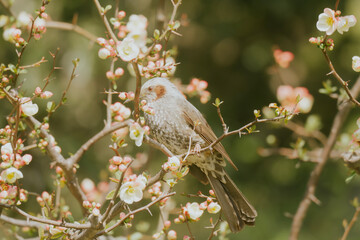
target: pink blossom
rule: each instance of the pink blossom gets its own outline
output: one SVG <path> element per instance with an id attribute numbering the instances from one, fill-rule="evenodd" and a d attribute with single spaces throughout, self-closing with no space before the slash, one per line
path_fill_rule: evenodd
<path id="1" fill-rule="evenodd" d="M 279 49 L 275 49 L 273 52 L 273 55 L 277 64 L 281 67 L 283 68 L 287 68 L 291 62 L 294 58 L 294 54 L 291 52 L 287 51 L 283 51 Z"/>

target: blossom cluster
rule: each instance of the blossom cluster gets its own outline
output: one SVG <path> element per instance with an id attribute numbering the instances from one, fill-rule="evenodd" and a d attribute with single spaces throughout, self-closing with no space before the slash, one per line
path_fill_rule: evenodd
<path id="1" fill-rule="evenodd" d="M 106 76 L 109 80 L 113 80 L 112 81 L 117 79 L 123 76 L 124 74 L 124 69 L 120 67 L 118 68 L 113 72 L 112 71 L 108 71 L 106 72 Z"/>
<path id="2" fill-rule="evenodd" d="M 204 104 L 208 102 L 210 99 L 210 92 L 206 90 L 205 90 L 208 86 L 208 85 L 207 81 L 198 79 L 199 78 L 193 78 L 190 83 L 190 84 L 186 86 L 186 93 L 190 96 L 200 95 L 200 102 Z"/>
<path id="3" fill-rule="evenodd" d="M 32 26 L 32 32 L 34 39 L 38 40 L 41 38 L 42 34 L 46 32 L 46 20 L 48 17 L 47 13 L 45 13 L 45 6 L 42 6 L 38 12 L 36 12 L 37 15 L 34 21 L 32 16 L 28 13 L 24 11 L 20 12 L 16 18 L 12 18 L 5 15 L 0 15 L 0 27 L 4 27 L 3 36 L 4 40 L 13 43 L 16 47 L 20 47 L 25 46 L 26 42 L 22 36 L 21 38 L 22 30 L 20 29 L 25 29 L 30 30 Z"/>
<path id="4" fill-rule="evenodd" d="M 325 8 L 323 13 L 320 14 L 317 21 L 316 25 L 319 31 L 326 32 L 327 35 L 332 35 L 336 30 L 341 34 L 348 31 L 350 27 L 353 27 L 356 23 L 357 21 L 354 15 L 351 15 L 340 17 L 341 13 L 340 11 L 335 11 L 329 8 Z"/>
<path id="5" fill-rule="evenodd" d="M 165 77 L 172 76 L 175 72 L 176 68 L 176 64 L 175 59 L 171 57 L 168 57 L 164 59 L 160 58 L 155 61 L 151 61 L 151 60 L 147 62 L 147 66 L 142 67 L 141 71 L 143 75 L 147 78 L 160 77 Z M 158 44 L 156 44 L 160 46 L 162 45 Z"/>
<path id="6" fill-rule="evenodd" d="M 120 92 L 118 96 L 121 100 L 134 100 L 135 96 L 134 92 L 130 91 L 131 92 Z"/>
<path id="7" fill-rule="evenodd" d="M 131 110 L 123 105 L 123 104 L 119 102 L 114 102 L 110 107 L 111 113 L 115 121 L 121 122 L 130 117 L 131 113 Z"/>
<path id="8" fill-rule="evenodd" d="M 100 211 L 101 205 L 100 203 L 92 202 L 86 200 L 86 201 L 83 202 L 83 207 L 87 209 L 91 213 L 95 216 L 99 216 L 100 215 Z"/>
<path id="9" fill-rule="evenodd" d="M 42 99 L 48 99 L 53 96 L 53 93 L 50 91 L 43 91 L 40 87 L 36 87 L 35 91 L 35 95 L 38 96 Z"/>
<path id="10" fill-rule="evenodd" d="M 295 110 L 293 111 L 296 112 L 307 113 L 311 110 L 314 100 L 313 96 L 309 93 L 308 89 L 304 87 L 298 87 L 294 88 L 288 85 L 282 85 L 278 87 L 277 92 L 277 97 L 282 107 L 286 108 L 289 111 Z"/>
<path id="11" fill-rule="evenodd" d="M 132 160 L 133 159 L 129 156 L 123 156 L 125 157 L 118 156 L 114 156 L 108 161 L 110 162 L 109 169 L 110 172 L 117 172 L 115 171 L 125 172 L 126 169 L 128 165 Z"/>
<path id="12" fill-rule="evenodd" d="M 28 164 L 32 161 L 32 156 L 29 154 L 21 155 L 22 152 L 21 149 L 23 145 L 21 139 L 18 139 L 14 150 L 10 142 L 5 142 L 4 138 L 1 142 L 3 144 L 1 147 L 1 162 L 0 166 L 3 170 L 1 171 L 0 178 L 0 203 L 14 204 L 17 196 L 19 192 L 20 201 L 16 203 L 19 204 L 22 202 L 27 201 L 27 191 L 23 189 L 18 189 L 17 186 L 12 186 L 17 180 L 23 178 L 23 173 L 19 169 Z M 0 136 L 4 137 L 9 132 L 5 129 L 0 129 Z M 10 129 L 8 126 L 7 128 L 9 131 Z"/>
<path id="13" fill-rule="evenodd" d="M 147 183 L 147 178 L 143 175 L 139 175 L 137 176 L 134 174 L 124 178 L 124 181 L 120 188 L 119 195 L 120 199 L 126 203 L 131 204 L 135 202 L 139 202 L 143 197 L 143 192 L 145 188 Z"/>
<path id="14" fill-rule="evenodd" d="M 181 208 L 181 212 L 179 216 L 173 220 L 176 223 L 181 223 L 189 220 L 192 221 L 198 221 L 203 214 L 205 209 L 209 212 L 208 213 L 214 214 L 218 213 L 221 209 L 221 207 L 218 203 L 214 201 L 215 199 L 214 191 L 210 189 L 210 196 L 203 195 L 202 193 L 199 193 L 199 196 L 204 197 L 206 197 L 206 201 L 203 202 L 199 204 L 198 202 L 191 202 L 193 203 L 188 202 L 185 206 Z"/>
<path id="15" fill-rule="evenodd" d="M 154 115 L 155 113 L 154 109 L 152 108 L 148 105 L 147 104 L 146 100 L 141 100 L 140 105 L 140 109 L 144 112 L 151 115 Z"/>

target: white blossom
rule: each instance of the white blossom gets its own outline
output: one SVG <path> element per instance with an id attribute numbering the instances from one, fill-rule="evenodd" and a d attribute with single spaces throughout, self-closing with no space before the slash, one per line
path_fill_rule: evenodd
<path id="1" fill-rule="evenodd" d="M 337 21 L 335 15 L 335 11 L 329 8 L 325 8 L 324 11 L 324 13 L 321 13 L 318 18 L 318 21 L 316 25 L 318 30 L 324 32 L 326 32 L 327 35 L 331 35 L 336 30 L 337 26 Z"/>
<path id="2" fill-rule="evenodd" d="M 125 37 L 128 38 L 133 39 L 135 44 L 140 48 L 141 48 L 145 47 L 147 38 L 147 31 L 145 30 L 134 30 L 136 31 L 132 31 Z"/>
<path id="3" fill-rule="evenodd" d="M 13 149 L 11 143 L 8 143 L 4 144 L 1 148 L 1 155 L 11 154 L 13 153 Z"/>
<path id="4" fill-rule="evenodd" d="M 360 72 L 360 57 L 358 56 L 353 56 L 352 61 L 352 67 L 355 72 Z"/>
<path id="5" fill-rule="evenodd" d="M 126 203 L 128 204 L 132 204 L 133 202 L 137 202 L 141 200 L 143 197 L 143 185 L 138 182 L 134 181 L 123 183 L 120 189 L 120 199 Z"/>
<path id="6" fill-rule="evenodd" d="M 29 26 L 31 22 L 30 14 L 26 13 L 28 12 L 23 11 L 21 12 L 20 13 L 17 18 L 17 22 L 19 26 Z"/>
<path id="7" fill-rule="evenodd" d="M 168 159 L 168 168 L 172 171 L 177 171 L 180 167 L 181 163 L 178 157 L 174 156 L 169 158 Z"/>
<path id="8" fill-rule="evenodd" d="M 17 169 L 13 167 L 11 167 L 6 169 L 1 172 L 1 177 L 4 181 L 9 183 L 13 183 L 18 179 L 23 178 L 23 176 L 22 172 Z"/>
<path id="9" fill-rule="evenodd" d="M 117 46 L 117 50 L 118 54 L 123 61 L 130 61 L 138 57 L 140 50 L 139 46 L 135 43 L 134 39 L 130 38 L 126 38 Z"/>
<path id="10" fill-rule="evenodd" d="M 21 109 L 25 115 L 30 116 L 31 116 L 35 115 L 38 111 L 39 109 L 37 104 L 33 104 L 30 98 L 29 98 L 26 97 L 21 99 L 22 104 L 21 105 Z"/>
<path id="11" fill-rule="evenodd" d="M 198 220 L 199 217 L 201 217 L 204 211 L 200 209 L 200 205 L 196 202 L 193 202 L 193 203 L 190 204 L 189 202 L 186 206 L 186 208 L 187 210 L 190 218 L 193 220 Z"/>
<path id="12" fill-rule="evenodd" d="M 221 209 L 221 207 L 218 203 L 214 202 L 212 202 L 208 205 L 207 209 L 209 213 L 213 213 L 214 214 L 218 213 Z"/>
<path id="13" fill-rule="evenodd" d="M 136 146 L 138 146 L 138 147 L 142 145 L 143 138 L 145 131 L 138 123 L 133 123 L 130 127 L 130 138 L 135 141 Z"/>
<path id="14" fill-rule="evenodd" d="M 147 18 L 145 16 L 141 15 L 136 15 L 134 14 L 130 16 L 129 21 L 126 26 L 129 32 L 141 30 L 145 30 L 148 24 Z"/>
<path id="15" fill-rule="evenodd" d="M 351 26 L 352 28 L 356 23 L 357 21 L 354 15 L 348 15 L 350 16 L 339 17 L 338 20 L 337 27 L 337 31 L 341 34 L 343 34 L 343 32 L 347 32 Z"/>

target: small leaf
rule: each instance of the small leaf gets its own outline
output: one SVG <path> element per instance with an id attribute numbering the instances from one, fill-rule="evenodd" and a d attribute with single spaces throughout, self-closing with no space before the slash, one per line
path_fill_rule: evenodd
<path id="1" fill-rule="evenodd" d="M 157 29 L 155 29 L 154 33 L 154 37 L 157 41 L 160 37 L 160 31 Z"/>
<path id="2" fill-rule="evenodd" d="M 347 184 L 351 182 L 354 178 L 356 176 L 356 172 L 354 171 L 353 171 L 350 176 L 345 179 L 345 183 Z"/>
<path id="3" fill-rule="evenodd" d="M 359 206 L 359 202 L 357 197 L 355 197 L 352 202 L 352 205 L 356 208 L 360 207 Z"/>
<path id="4" fill-rule="evenodd" d="M 114 195 L 116 190 L 115 189 L 111 191 L 106 195 L 106 200 L 109 200 L 113 199 Z"/>
<path id="5" fill-rule="evenodd" d="M 107 5 L 105 8 L 104 13 L 108 12 L 112 7 L 111 5 Z"/>
<path id="6" fill-rule="evenodd" d="M 47 104 L 47 106 L 46 111 L 49 112 L 49 113 L 54 111 L 56 105 L 55 104 L 53 101 L 49 101 Z"/>
<path id="7" fill-rule="evenodd" d="M 173 29 L 175 29 L 175 30 L 179 28 L 181 24 L 180 25 L 180 21 L 175 21 L 175 23 L 173 25 Z"/>

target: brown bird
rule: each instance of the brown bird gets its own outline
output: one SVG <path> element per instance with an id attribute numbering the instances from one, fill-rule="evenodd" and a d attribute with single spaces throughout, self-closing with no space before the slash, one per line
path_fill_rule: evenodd
<path id="1" fill-rule="evenodd" d="M 190 140 L 192 147 L 206 147 L 217 139 L 216 135 L 200 112 L 189 102 L 185 98 L 175 85 L 165 78 L 154 78 L 149 80 L 142 86 L 139 99 L 147 101 L 147 105 L 154 110 L 154 115 L 145 114 L 145 119 L 150 129 L 152 137 L 160 143 L 167 147 L 172 153 L 179 155 L 188 152 Z M 217 143 L 211 150 L 188 156 L 185 163 L 189 165 L 190 173 L 205 184 L 210 183 L 222 208 L 222 210 L 232 232 L 239 232 L 245 225 L 254 225 L 257 215 L 256 211 L 224 170 L 226 164 L 225 159 L 233 166 L 237 169 L 221 143 Z"/>

